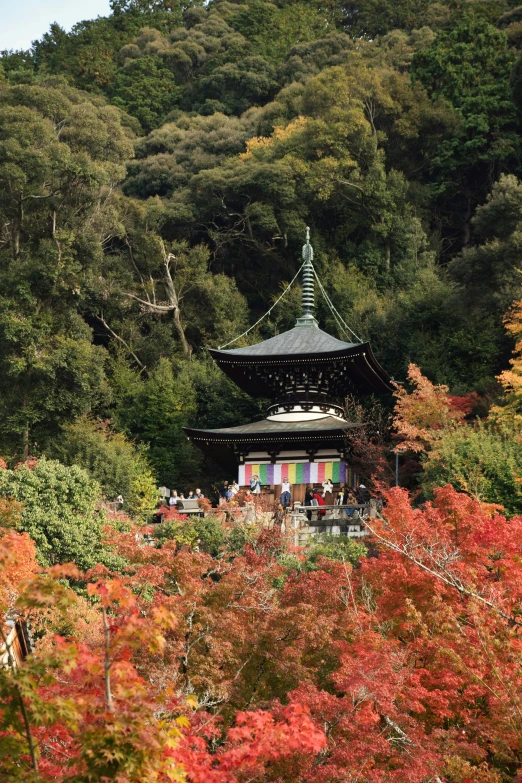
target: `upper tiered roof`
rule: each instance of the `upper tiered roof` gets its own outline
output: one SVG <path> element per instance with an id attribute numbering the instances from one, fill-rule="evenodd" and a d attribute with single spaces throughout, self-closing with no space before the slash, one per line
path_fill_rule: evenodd
<path id="1" fill-rule="evenodd" d="M 228 351 L 212 350 L 211 354 L 218 365 L 234 382 L 248 393 L 256 397 L 267 397 L 272 400 L 321 398 L 342 401 L 349 393 L 376 394 L 388 392 L 392 389 L 391 379 L 375 358 L 369 343 L 345 343 L 316 328 L 295 327 L 294 329 L 255 345 Z"/>
<path id="2" fill-rule="evenodd" d="M 240 357 L 275 357 L 299 355 L 305 356 L 335 353 L 353 348 L 358 344 L 345 342 L 336 338 L 316 327 L 307 328 L 302 326 L 298 326 L 254 345 L 228 350 L 210 350 L 215 357 L 221 356 Z"/>
<path id="3" fill-rule="evenodd" d="M 297 320 L 296 327 L 254 345 L 232 349 L 223 348 L 210 351 L 217 364 L 234 382 L 252 396 L 267 397 L 278 403 L 293 402 L 321 404 L 343 400 L 348 393 L 382 393 L 392 390 L 391 379 L 375 358 L 368 342 L 346 342 L 336 338 L 320 329 L 315 318 L 313 250 L 309 240 L 309 229 L 303 251 L 303 277 L 302 314 Z"/>

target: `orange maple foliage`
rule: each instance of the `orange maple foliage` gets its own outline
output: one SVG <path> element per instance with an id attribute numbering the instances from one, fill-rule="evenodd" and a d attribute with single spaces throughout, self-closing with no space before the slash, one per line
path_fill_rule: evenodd
<path id="1" fill-rule="evenodd" d="M 442 385 L 434 385 L 424 376 L 418 366 L 410 363 L 407 376 L 409 383 L 414 387 L 410 393 L 406 388 L 397 385 L 395 393 L 396 401 L 393 427 L 400 442 L 395 446 L 396 451 L 411 451 L 417 453 L 428 450 L 442 435 L 447 428 L 460 424 L 476 402 L 475 396 L 468 395 L 464 398 L 449 396 L 449 387 Z"/>

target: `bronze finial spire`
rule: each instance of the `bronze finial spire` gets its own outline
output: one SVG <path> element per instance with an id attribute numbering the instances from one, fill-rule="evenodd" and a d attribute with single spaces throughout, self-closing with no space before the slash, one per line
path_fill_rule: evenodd
<path id="1" fill-rule="evenodd" d="M 315 308 L 314 289 L 314 270 L 312 262 L 313 260 L 313 249 L 310 243 L 310 228 L 306 227 L 306 242 L 302 250 L 302 256 L 304 261 L 303 270 L 302 295 L 302 306 L 303 312 L 301 317 L 297 319 L 296 326 L 318 326 L 317 322 L 313 314 Z"/>

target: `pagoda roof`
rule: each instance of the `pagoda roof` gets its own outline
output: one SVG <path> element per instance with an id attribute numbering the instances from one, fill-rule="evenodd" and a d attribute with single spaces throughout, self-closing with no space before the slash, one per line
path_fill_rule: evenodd
<path id="1" fill-rule="evenodd" d="M 289 330 L 254 345 L 230 350 L 210 350 L 214 356 L 224 356 L 241 359 L 250 359 L 289 356 L 293 358 L 297 355 L 307 356 L 312 355 L 317 356 L 325 353 L 330 355 L 352 349 L 363 344 L 348 343 L 338 339 L 325 332 L 318 327 L 311 327 L 297 326 Z"/>
<path id="2" fill-rule="evenodd" d="M 308 440 L 313 436 L 320 438 L 327 436 L 339 437 L 344 436 L 347 430 L 361 427 L 360 424 L 341 420 L 331 416 L 301 421 L 280 421 L 265 419 L 251 423 L 237 426 L 215 429 L 201 429 L 183 428 L 191 440 L 214 441 L 224 443 L 234 443 L 240 441 L 251 442 L 260 441 L 264 442 L 273 441 L 278 443 L 285 439 L 290 439 L 294 441 L 301 439 Z"/>
<path id="3" fill-rule="evenodd" d="M 341 444 L 345 442 L 351 431 L 358 429 L 362 425 L 341 420 L 329 416 L 318 419 L 293 422 L 284 422 L 266 419 L 238 426 L 215 429 L 202 429 L 184 428 L 185 433 L 197 446 L 220 464 L 232 470 L 237 463 L 236 453 L 243 447 L 247 450 L 257 446 L 257 450 L 265 451 L 277 446 L 279 450 L 293 447 L 318 449 Z"/>
<path id="4" fill-rule="evenodd" d="M 255 397 L 280 398 L 279 387 L 274 385 L 275 380 L 287 375 L 298 378 L 303 373 L 322 372 L 324 379 L 330 378 L 330 388 L 338 387 L 335 396 L 341 399 L 349 393 L 386 393 L 393 389 L 391 379 L 375 358 L 369 342 L 351 343 L 341 341 L 316 327 L 297 326 L 290 330 L 267 340 L 248 347 L 228 350 L 211 349 L 210 353 L 220 368 L 243 390 Z"/>

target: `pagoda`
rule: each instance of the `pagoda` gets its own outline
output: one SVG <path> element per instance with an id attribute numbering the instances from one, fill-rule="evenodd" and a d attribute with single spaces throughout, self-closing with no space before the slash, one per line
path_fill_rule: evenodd
<path id="1" fill-rule="evenodd" d="M 246 425 L 207 430 L 184 428 L 188 438 L 223 467 L 238 473 L 238 484 L 248 487 L 252 474 L 258 474 L 262 485 L 271 488 L 277 496 L 282 479 L 287 477 L 293 486 L 293 500 L 303 500 L 306 484 L 320 484 L 328 477 L 334 483 L 356 485 L 357 477 L 350 466 L 350 442 L 360 425 L 346 420 L 342 404 L 349 393 L 359 396 L 391 392 L 391 379 L 376 360 L 368 342 L 344 342 L 321 330 L 315 318 L 313 253 L 307 229 L 307 239 L 303 251 L 302 315 L 298 319 L 294 328 L 251 346 L 228 350 L 214 349 L 210 351 L 214 360 L 227 376 L 251 396 L 270 400 L 266 418 Z"/>

